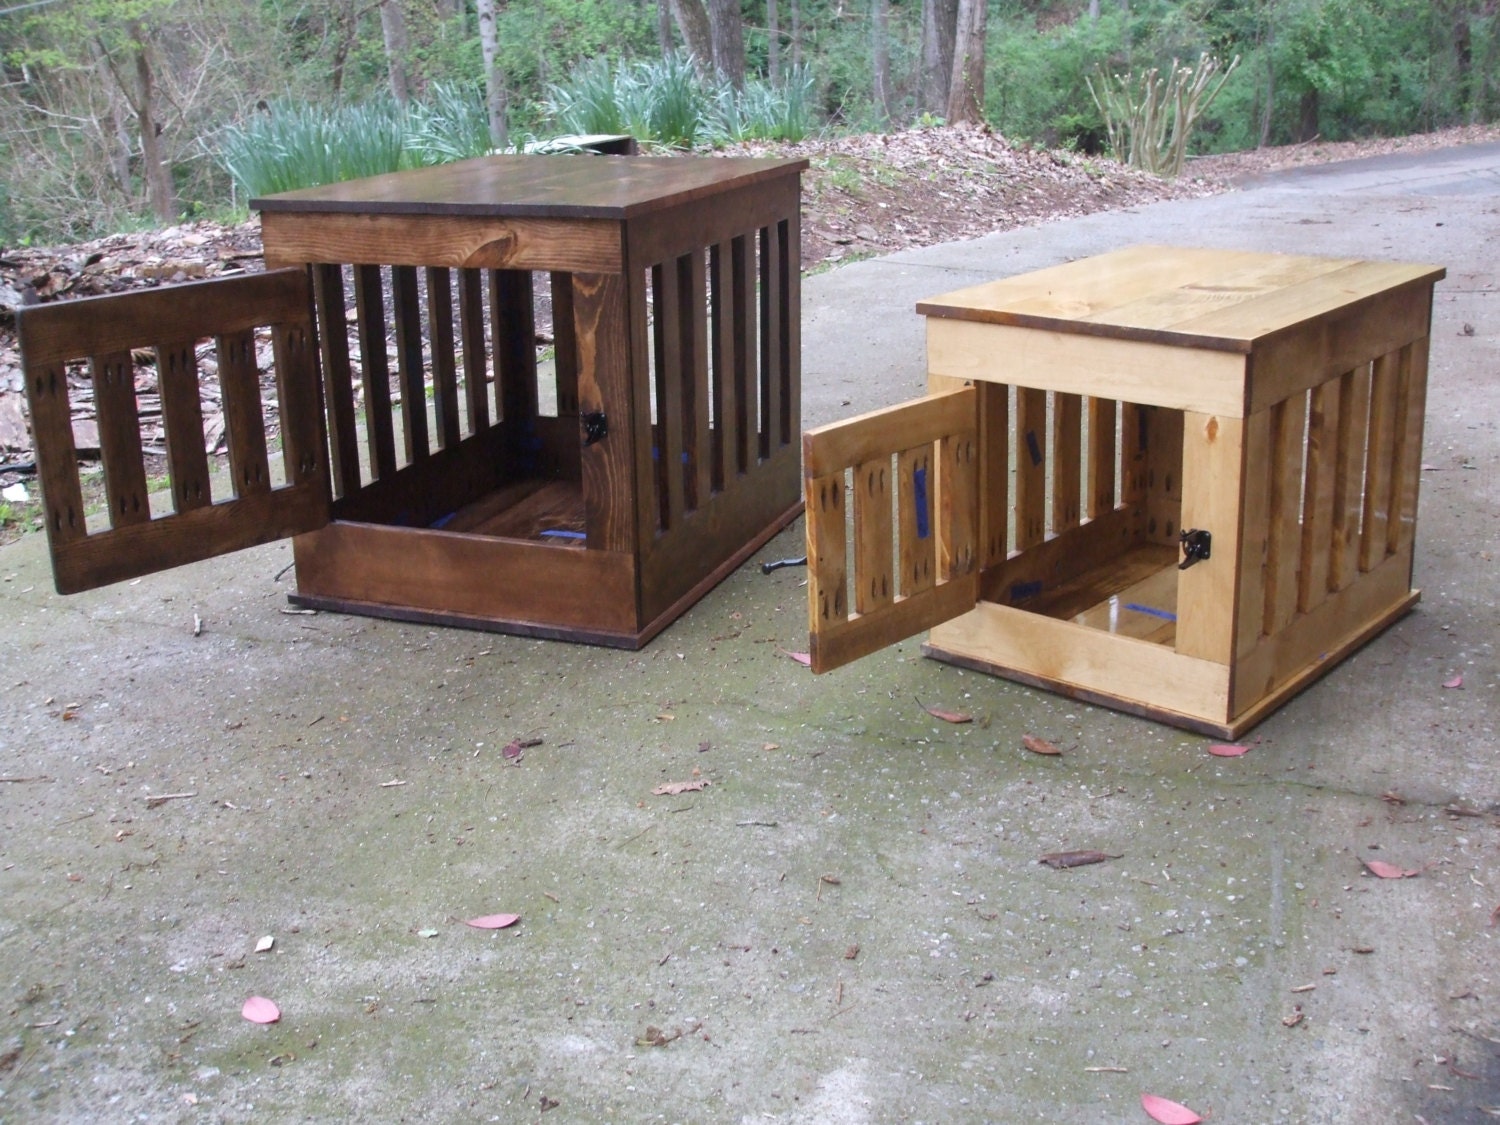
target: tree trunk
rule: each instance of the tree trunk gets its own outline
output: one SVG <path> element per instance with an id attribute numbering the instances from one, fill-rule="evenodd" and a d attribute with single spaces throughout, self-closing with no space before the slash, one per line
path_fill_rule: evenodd
<path id="1" fill-rule="evenodd" d="M 409 88 L 405 62 L 408 50 L 405 14 L 401 0 L 380 0 L 380 15 L 389 79 L 392 95 L 399 104 L 406 105 L 409 99 Z"/>
<path id="2" fill-rule="evenodd" d="M 799 67 L 802 62 L 802 52 L 800 6 L 800 0 L 790 0 L 791 18 L 791 62 L 793 67 Z"/>
<path id="3" fill-rule="evenodd" d="M 671 9 L 688 50 L 700 74 L 709 74 L 713 66 L 713 43 L 708 16 L 701 0 L 670 0 Z"/>
<path id="4" fill-rule="evenodd" d="M 673 47 L 672 22 L 669 0 L 656 0 L 657 12 L 657 34 L 659 50 L 664 60 L 672 53 Z"/>
<path id="5" fill-rule="evenodd" d="M 155 119 L 155 82 L 146 44 L 136 29 L 137 38 L 133 46 L 137 87 L 136 114 L 141 136 L 143 168 L 153 213 L 162 223 L 171 223 L 178 217 L 179 211 L 171 169 L 164 160 L 160 138 L 161 128 Z"/>
<path id="6" fill-rule="evenodd" d="M 870 0 L 873 103 L 879 122 L 882 126 L 887 125 L 891 120 L 890 89 L 890 58 L 888 38 L 888 17 L 887 0 Z"/>
<path id="7" fill-rule="evenodd" d="M 715 70 L 736 89 L 742 89 L 745 81 L 745 56 L 743 32 L 743 20 L 739 0 L 709 0 L 708 14 L 712 39 L 712 56 Z"/>
<path id="8" fill-rule="evenodd" d="M 477 0 L 476 6 L 482 52 L 487 103 L 487 110 L 491 143 L 496 148 L 502 149 L 508 147 L 508 127 L 507 122 L 508 94 L 504 78 L 498 67 L 498 41 L 494 0 Z"/>
<path id="9" fill-rule="evenodd" d="M 934 116 L 946 115 L 953 72 L 953 51 L 956 28 L 958 0 L 924 0 L 922 10 L 921 49 L 921 70 L 918 95 L 918 111 Z"/>
<path id="10" fill-rule="evenodd" d="M 777 0 L 767 0 L 768 64 L 768 77 L 773 84 L 779 82 L 781 77 L 779 13 Z"/>
<path id="11" fill-rule="evenodd" d="M 946 118 L 950 124 L 983 121 L 984 109 L 985 47 L 987 7 L 986 0 L 960 0 L 954 49 L 952 83 L 950 88 Z"/>
<path id="12" fill-rule="evenodd" d="M 1091 21 L 1097 21 L 1100 16 L 1100 0 L 1089 0 L 1088 14 Z"/>

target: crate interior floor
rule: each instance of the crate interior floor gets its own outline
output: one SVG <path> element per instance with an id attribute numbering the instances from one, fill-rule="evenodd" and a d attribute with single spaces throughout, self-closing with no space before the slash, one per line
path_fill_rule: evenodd
<path id="1" fill-rule="evenodd" d="M 1176 548 L 1162 544 L 1139 544 L 1118 557 L 1017 607 L 1027 611 L 1171 647 L 1175 642 L 1178 577 Z"/>
<path id="2" fill-rule="evenodd" d="M 580 483 L 569 481 L 528 481 L 492 493 L 460 509 L 435 525 L 443 530 L 505 538 L 533 540 L 558 546 L 582 549 L 585 545 L 586 520 L 582 489 Z"/>

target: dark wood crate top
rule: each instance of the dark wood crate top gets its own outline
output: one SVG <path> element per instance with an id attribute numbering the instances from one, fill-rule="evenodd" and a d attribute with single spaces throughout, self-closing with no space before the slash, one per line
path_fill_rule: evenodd
<path id="1" fill-rule="evenodd" d="M 806 159 L 690 157 L 620 157 L 581 155 L 500 155 L 360 179 L 253 199 L 249 206 L 260 211 L 417 215 L 466 215 L 527 217 L 629 219 L 727 190 L 799 173 L 809 165 Z"/>
<path id="2" fill-rule="evenodd" d="M 923 315 L 1248 354 L 1270 338 L 1332 312 L 1407 285 L 1431 285 L 1446 275 L 1443 267 L 1387 262 L 1320 258 L 1222 250 L 1137 246 L 945 294 L 918 302 L 917 311 Z"/>

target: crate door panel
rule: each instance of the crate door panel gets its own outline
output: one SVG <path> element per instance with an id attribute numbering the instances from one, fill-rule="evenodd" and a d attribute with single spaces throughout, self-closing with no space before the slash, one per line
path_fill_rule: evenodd
<path id="1" fill-rule="evenodd" d="M 803 451 L 808 554 L 811 667 L 816 672 L 826 672 L 972 609 L 977 595 L 978 464 L 977 395 L 971 386 L 892 407 L 807 432 Z"/>
<path id="2" fill-rule="evenodd" d="M 32 307 L 19 312 L 19 332 L 56 586 L 60 594 L 77 592 L 319 528 L 329 520 L 329 474 L 309 280 L 301 270 L 282 271 Z M 97 421 L 105 496 L 102 512 L 89 519 L 79 473 L 73 406 L 91 399 Z M 146 499 L 148 451 L 156 453 L 170 483 L 170 511 L 153 513 Z M 275 372 L 275 433 L 263 404 L 263 378 Z M 224 452 L 229 472 L 212 479 L 209 452 Z M 144 411 L 153 378 L 160 409 Z M 274 471 L 269 449 L 280 440 L 280 472 Z"/>

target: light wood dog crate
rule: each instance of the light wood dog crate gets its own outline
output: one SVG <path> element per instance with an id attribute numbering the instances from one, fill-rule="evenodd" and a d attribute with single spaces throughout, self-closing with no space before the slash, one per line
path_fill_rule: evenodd
<path id="1" fill-rule="evenodd" d="M 929 396 L 804 434 L 812 667 L 823 672 L 930 627 L 926 655 L 1210 734 L 1235 738 L 1410 609 L 1420 596 L 1411 583 L 1433 285 L 1445 272 L 1433 266 L 1142 246 L 944 295 L 917 305 L 927 318 Z"/>
<path id="2" fill-rule="evenodd" d="M 22 310 L 21 342 L 58 590 L 67 593 L 293 535 L 299 605 L 626 647 L 643 645 L 801 511 L 796 436 L 800 430 L 799 176 L 806 160 L 502 155 L 260 199 L 265 254 L 271 273 Z M 109 527 L 87 526 L 70 421 L 68 364 L 86 360 L 99 422 Z M 131 350 L 155 352 L 173 511 L 150 513 Z M 272 473 L 256 352 L 274 352 L 284 475 Z M 222 413 L 231 480 L 214 495 L 205 448 L 206 398 Z M 539 370 L 534 329 L 545 298 L 553 314 L 552 362 Z"/>

